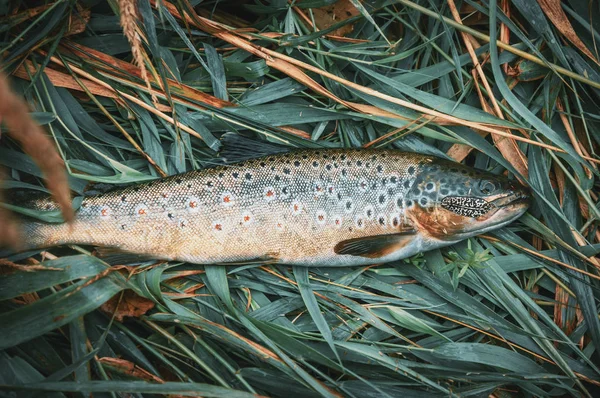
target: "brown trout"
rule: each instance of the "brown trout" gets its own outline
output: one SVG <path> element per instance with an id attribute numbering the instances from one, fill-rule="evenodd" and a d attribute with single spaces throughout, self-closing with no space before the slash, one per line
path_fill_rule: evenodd
<path id="1" fill-rule="evenodd" d="M 39 248 L 65 244 L 81 244 L 109 247 L 158 259 L 177 260 L 203 264 L 268 260 L 286 264 L 309 266 L 348 266 L 388 262 L 447 245 L 504 226 L 521 216 L 528 209 L 529 195 L 525 188 L 503 177 L 472 169 L 460 164 L 425 155 L 382 149 L 323 149 L 284 152 L 191 172 L 84 198 L 73 225 L 25 222 L 26 246 Z M 37 202 L 37 208 L 53 210 L 55 205 L 46 200 Z"/>

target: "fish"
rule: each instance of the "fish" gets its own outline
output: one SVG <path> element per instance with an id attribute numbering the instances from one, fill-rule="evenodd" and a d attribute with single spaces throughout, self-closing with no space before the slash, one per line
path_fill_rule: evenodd
<path id="1" fill-rule="evenodd" d="M 441 158 L 391 149 L 306 149 L 290 150 L 286 147 L 260 142 L 230 132 L 221 137 L 224 144 L 222 155 L 227 162 L 220 165 L 84 197 L 72 224 L 49 223 L 33 220 L 22 223 L 27 248 L 42 248 L 70 244 L 90 245 L 141 255 L 148 258 L 203 264 L 223 264 L 262 261 L 301 266 L 337 267 L 376 264 L 403 259 L 422 252 L 450 245 L 465 239 L 500 228 L 516 220 L 528 209 L 531 196 L 527 188 L 512 180 Z M 33 208 L 51 211 L 59 208 L 49 199 L 36 200 Z"/>

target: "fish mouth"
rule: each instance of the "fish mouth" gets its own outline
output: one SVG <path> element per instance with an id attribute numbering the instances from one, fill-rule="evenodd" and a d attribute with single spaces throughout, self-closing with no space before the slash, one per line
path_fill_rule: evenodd
<path id="1" fill-rule="evenodd" d="M 496 198 L 488 202 L 493 205 L 498 209 L 510 207 L 517 207 L 515 208 L 525 207 L 525 208 L 529 207 L 531 200 L 531 195 L 524 190 L 520 189 L 515 191 L 511 191 L 506 194 Z"/>
<path id="2" fill-rule="evenodd" d="M 525 213 L 531 204 L 531 196 L 527 191 L 520 189 L 507 193 L 488 202 L 493 205 L 495 209 L 491 215 L 490 213 L 490 218 L 495 218 L 497 221 L 491 225 L 497 227 L 508 224 L 515 220 Z"/>

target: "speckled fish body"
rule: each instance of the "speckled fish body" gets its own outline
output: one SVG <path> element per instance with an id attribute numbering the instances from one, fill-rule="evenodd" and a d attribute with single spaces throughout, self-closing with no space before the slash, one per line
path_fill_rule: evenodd
<path id="1" fill-rule="evenodd" d="M 110 247 L 155 258 L 205 264 L 249 261 L 256 259 L 271 259 L 281 263 L 302 265 L 343 266 L 379 263 L 404 258 L 426 250 L 448 245 L 471 236 L 503 226 L 520 216 L 527 209 L 527 192 L 521 187 L 505 179 L 430 156 L 387 150 L 325 149 L 283 153 L 188 173 L 133 186 L 84 199 L 71 228 L 63 224 L 27 223 L 25 233 L 30 247 L 45 247 L 62 244 L 85 244 Z"/>

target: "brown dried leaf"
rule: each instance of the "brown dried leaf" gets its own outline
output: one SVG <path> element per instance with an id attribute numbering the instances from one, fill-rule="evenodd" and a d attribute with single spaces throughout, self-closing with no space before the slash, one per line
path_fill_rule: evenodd
<path id="1" fill-rule="evenodd" d="M 106 357 L 102 357 L 97 360 L 109 369 L 116 372 L 122 374 L 139 379 L 164 384 L 164 380 L 154 375 L 148 371 L 140 367 L 132 362 L 122 359 L 118 358 Z"/>
<path id="2" fill-rule="evenodd" d="M 319 8 L 312 9 L 316 25 L 320 30 L 325 29 L 339 22 L 360 14 L 359 12 L 349 0 L 339 0 L 334 4 Z M 345 36 L 353 31 L 354 27 L 354 24 L 348 24 L 339 29 L 332 31 L 330 34 L 340 36 Z"/>
<path id="3" fill-rule="evenodd" d="M 63 161 L 56 150 L 52 141 L 44 132 L 41 127 L 34 122 L 29 115 L 28 105 L 15 95 L 10 88 L 8 80 L 4 74 L 0 72 L 0 117 L 8 128 L 8 134 L 20 143 L 25 153 L 29 154 L 44 173 L 46 183 L 53 197 L 60 207 L 65 220 L 69 222 L 73 220 L 74 214 L 71 204 L 70 191 Z M 10 237 L 12 232 L 2 231 L 4 235 Z M 5 219 L 7 215 L 0 215 Z"/>
<path id="4" fill-rule="evenodd" d="M 573 44 L 582 52 L 597 64 L 600 64 L 577 35 L 567 16 L 561 6 L 561 0 L 537 0 L 540 6 L 546 15 L 560 32 Z"/>
<path id="5" fill-rule="evenodd" d="M 118 294 L 114 296 L 100 307 L 101 310 L 111 317 L 114 313 L 115 320 L 122 322 L 125 317 L 140 317 L 155 306 L 154 302 L 138 295 L 133 290 L 125 290 L 122 294 Z"/>
<path id="6" fill-rule="evenodd" d="M 68 30 L 64 36 L 69 36 L 81 33 L 85 30 L 90 19 L 91 15 L 91 10 L 88 8 L 84 8 L 77 2 L 76 8 L 76 12 L 69 15 L 69 26 Z"/>

